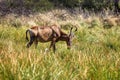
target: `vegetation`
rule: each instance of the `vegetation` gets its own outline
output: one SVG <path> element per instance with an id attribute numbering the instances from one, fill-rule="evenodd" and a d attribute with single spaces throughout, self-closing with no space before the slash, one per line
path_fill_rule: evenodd
<path id="1" fill-rule="evenodd" d="M 4 5 L 0 6 L 9 10 L 12 8 L 13 9 L 17 8 L 17 9 L 25 10 L 29 11 L 30 10 L 35 12 L 36 11 L 47 11 L 57 7 L 59 8 L 61 7 L 74 8 L 78 7 L 83 9 L 86 10 L 86 9 L 88 10 L 92 10 L 97 11 L 95 12 L 101 11 L 105 9 L 106 11 L 107 9 L 114 10 L 116 12 L 120 12 L 120 1 L 118 0 L 91 0 L 93 1 L 89 0 L 1 0 L 1 3 Z M 24 6 L 24 9 L 23 8 Z"/>
<path id="2" fill-rule="evenodd" d="M 112 8 L 114 11 L 114 5 L 112 0 L 1 0 L 0 3 L 0 60 L 0 80 L 120 80 L 120 22 L 120 15 L 115 16 L 111 10 Z M 52 25 L 55 24 L 59 26 L 66 32 L 68 32 L 71 26 L 76 26 L 79 30 L 73 34 L 75 34 L 72 44 L 71 50 L 68 50 L 66 44 L 63 42 L 58 42 L 56 45 L 57 49 L 55 55 L 51 49 L 51 51 L 46 51 L 50 44 L 51 43 L 40 43 L 36 49 L 33 44 L 28 50 L 26 47 L 27 41 L 25 38 L 25 31 L 30 27 L 36 25 L 44 26 L 45 25 Z M 105 12 L 102 12 L 103 9 L 106 9 Z M 117 4 L 118 9 L 120 5 Z M 108 3 L 107 1 L 111 1 Z M 99 13 L 95 13 L 99 11 Z"/>
<path id="3" fill-rule="evenodd" d="M 24 26 L 18 27 L 13 27 L 9 25 L 5 25 L 1 24 L 0 27 L 0 79 L 3 80 L 51 80 L 55 79 L 56 80 L 80 80 L 78 79 L 85 80 L 91 79 L 96 80 L 110 80 L 108 79 L 115 80 L 119 80 L 120 78 L 120 34 L 119 36 L 120 28 L 117 26 L 110 29 L 104 29 L 104 28 L 100 26 L 103 24 L 101 24 L 96 21 L 94 25 L 96 26 L 92 28 L 87 27 L 87 23 L 80 23 L 79 28 L 77 32 L 75 33 L 75 37 L 73 40 L 73 45 L 71 50 L 67 50 L 67 49 L 66 45 L 62 42 L 57 43 L 57 50 L 55 54 L 51 51 L 47 52 L 44 50 L 49 47 L 49 43 L 39 43 L 37 49 L 33 48 L 36 47 L 34 45 L 29 49 L 26 48 L 26 44 L 27 42 L 25 39 L 25 30 L 28 28 Z M 62 28 L 69 24 L 65 24 L 67 25 L 62 25 L 63 27 Z M 81 24 L 82 26 L 81 28 L 80 26 Z M 95 25 L 95 24 L 99 24 L 97 25 Z"/>

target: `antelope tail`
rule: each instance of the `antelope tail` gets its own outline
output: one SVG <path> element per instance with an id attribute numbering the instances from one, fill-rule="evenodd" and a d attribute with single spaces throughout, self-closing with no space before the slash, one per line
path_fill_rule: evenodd
<path id="1" fill-rule="evenodd" d="M 26 40 L 29 41 L 27 34 L 29 30 L 30 29 L 26 30 Z"/>

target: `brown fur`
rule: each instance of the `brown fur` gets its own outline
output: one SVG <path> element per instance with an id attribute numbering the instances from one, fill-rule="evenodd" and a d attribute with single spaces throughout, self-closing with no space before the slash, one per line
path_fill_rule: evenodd
<path id="1" fill-rule="evenodd" d="M 71 27 L 70 34 L 67 34 L 61 30 L 58 26 L 54 25 L 52 26 L 48 26 L 50 27 L 46 26 L 38 27 L 39 26 L 34 26 L 31 28 L 27 30 L 26 31 L 26 39 L 28 40 L 27 34 L 29 31 L 30 37 L 30 41 L 27 45 L 28 48 L 32 45 L 33 41 L 36 45 L 37 47 L 38 42 L 49 42 L 50 40 L 51 44 L 49 48 L 53 47 L 53 49 L 54 53 L 56 49 L 55 44 L 56 42 L 61 41 L 66 41 L 66 43 L 69 49 L 71 45 L 72 34 L 71 36 L 72 32 L 73 27 L 72 29 Z"/>

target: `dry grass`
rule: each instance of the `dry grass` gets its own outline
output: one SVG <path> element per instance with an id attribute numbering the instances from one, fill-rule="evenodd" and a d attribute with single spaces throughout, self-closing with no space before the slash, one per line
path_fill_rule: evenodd
<path id="1" fill-rule="evenodd" d="M 50 12 L 43 14 L 36 14 L 35 16 L 31 15 L 28 17 L 21 16 L 16 19 L 18 21 L 11 23 L 13 24 L 9 23 L 12 22 L 12 18 L 7 18 L 9 19 L 4 18 L 0 25 L 0 79 L 3 80 L 89 80 L 87 79 L 94 80 L 118 80 L 120 79 L 119 75 L 120 75 L 120 35 L 120 29 L 118 25 L 109 29 L 105 29 L 103 28 L 103 24 L 101 22 L 101 18 L 97 16 L 90 16 L 89 18 L 85 18 L 81 15 L 75 15 L 79 17 L 75 17 L 73 14 L 68 14 L 66 10 L 65 12 L 67 15 L 66 19 L 59 18 L 59 16 L 61 16 L 66 17 L 62 14 L 64 11 L 63 9 L 62 13 L 56 11 Z M 37 50 L 36 48 L 35 50 L 34 45 L 29 49 L 26 48 L 25 31 L 29 25 L 49 25 L 54 24 L 61 25 L 62 29 L 63 29 L 67 32 L 69 28 L 69 26 L 77 26 L 79 30 L 75 33 L 75 37 L 73 40 L 73 45 L 71 50 L 67 50 L 66 45 L 62 42 L 58 42 L 56 46 L 57 46 L 57 51 L 54 55 L 53 51 L 45 52 L 45 49 L 49 47 L 49 43 L 44 43 L 46 44 L 39 43 Z M 11 15 L 11 16 L 14 20 L 14 16 Z M 12 25 L 15 24 L 16 26 Z"/>
<path id="2" fill-rule="evenodd" d="M 17 29 L 12 27 L 5 27 L 4 29 L 2 25 L 0 28 L 0 48 L 1 46 L 0 53 L 0 79 L 4 80 L 7 79 L 11 79 L 22 80 L 26 79 L 37 80 L 42 79 L 40 80 L 48 79 L 46 80 L 53 79 L 59 80 L 63 79 L 66 80 L 71 79 L 75 79 L 79 80 L 80 79 L 84 80 L 85 79 L 103 80 L 113 79 L 118 80 L 119 78 L 120 72 L 119 74 L 120 67 L 119 69 L 120 63 L 120 59 L 119 61 L 120 55 L 120 46 L 119 37 L 120 39 L 119 33 L 120 29 L 113 28 L 109 30 L 105 30 L 100 28 L 89 29 L 85 28 L 80 28 L 78 32 L 76 33 L 76 37 L 73 41 L 73 43 L 72 50 L 70 51 L 66 49 L 64 42 L 59 42 L 57 45 L 57 53 L 55 54 L 51 51 L 46 54 L 45 53 L 44 51 L 47 46 L 48 48 L 48 43 L 44 44 L 40 43 L 37 49 L 34 48 L 34 44 L 29 50 L 25 48 L 26 41 L 23 39 L 25 39 L 25 35 L 23 35 L 23 32 L 25 32 L 25 28 L 21 28 Z"/>

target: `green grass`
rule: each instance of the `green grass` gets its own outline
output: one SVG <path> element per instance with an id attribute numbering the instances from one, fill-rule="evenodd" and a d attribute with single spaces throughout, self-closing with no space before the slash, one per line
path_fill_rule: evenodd
<path id="1" fill-rule="evenodd" d="M 120 80 L 120 28 L 118 27 L 114 27 L 110 29 L 104 29 L 101 27 L 96 27 L 89 29 L 85 27 L 79 27 L 79 30 L 74 34 L 76 35 L 73 41 L 72 45 L 73 45 L 71 50 L 67 50 L 67 48 L 65 42 L 59 42 L 56 44 L 57 48 L 55 55 L 52 51 L 45 53 L 45 49 L 49 47 L 50 43 L 39 43 L 39 44 L 36 50 L 33 44 L 28 50 L 26 47 L 25 33 L 26 27 L 23 27 L 17 28 L 6 25 L 0 25 L 0 80 Z"/>

